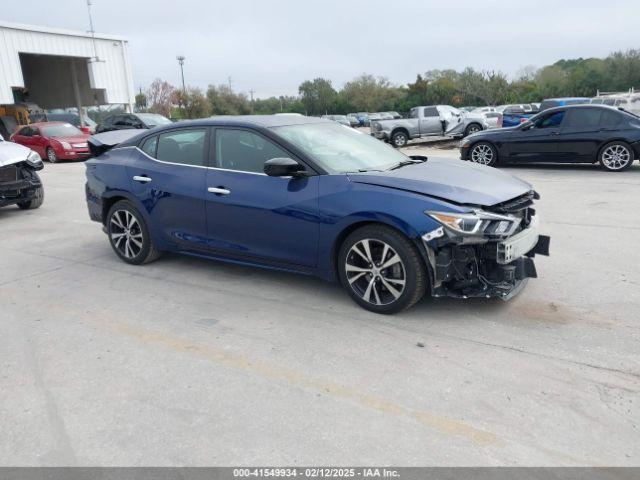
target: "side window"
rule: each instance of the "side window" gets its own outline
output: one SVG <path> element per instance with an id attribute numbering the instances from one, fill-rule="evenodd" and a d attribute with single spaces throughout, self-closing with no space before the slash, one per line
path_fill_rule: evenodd
<path id="1" fill-rule="evenodd" d="M 289 158 L 291 155 L 270 141 L 256 134 L 245 130 L 223 129 L 217 129 L 216 134 L 216 162 L 218 167 L 230 170 L 258 173 L 264 173 L 264 163 L 268 160 L 275 158 Z"/>
<path id="2" fill-rule="evenodd" d="M 409 118 L 418 118 L 418 109 L 414 108 L 413 107 L 410 111 Z"/>
<path id="3" fill-rule="evenodd" d="M 115 116 L 113 121 L 113 125 L 118 126 L 127 126 L 129 125 L 127 121 L 126 122 L 126 117 L 122 115 L 118 115 L 120 116 Z"/>
<path id="4" fill-rule="evenodd" d="M 146 139 L 142 145 L 141 148 L 142 151 L 151 157 L 156 158 L 156 152 L 158 140 L 158 136 L 153 136 L 153 137 Z"/>
<path id="5" fill-rule="evenodd" d="M 30 135 L 33 136 L 39 136 L 40 134 L 40 132 L 38 128 L 36 127 L 31 127 L 30 131 Z"/>
<path id="6" fill-rule="evenodd" d="M 197 166 L 204 166 L 206 162 L 205 150 L 206 138 L 206 129 L 189 129 L 164 133 L 157 136 L 157 142 L 155 158 L 162 161 L 181 164 Z M 147 146 L 146 141 L 142 148 Z M 151 148 L 150 144 L 147 148 Z"/>
<path id="7" fill-rule="evenodd" d="M 613 111 L 603 111 L 601 117 L 600 122 L 601 126 L 615 126 L 621 123 L 623 119 L 622 115 L 620 113 Z"/>
<path id="8" fill-rule="evenodd" d="M 570 112 L 564 125 L 564 127 L 573 128 L 592 128 L 600 125 L 602 111 L 600 109 L 592 108 L 588 108 L 586 109 L 575 109 Z"/>
<path id="9" fill-rule="evenodd" d="M 556 128 L 561 124 L 565 114 L 565 111 L 560 111 L 544 117 L 538 120 L 535 125 L 537 129 L 552 128 Z"/>
<path id="10" fill-rule="evenodd" d="M 430 107 L 425 107 L 424 110 L 424 114 L 423 112 L 424 117 L 439 117 L 439 113 L 436 107 L 432 106 Z"/>
<path id="11" fill-rule="evenodd" d="M 19 130 L 18 135 L 23 136 L 31 136 L 31 128 L 29 127 L 23 127 L 23 128 Z"/>

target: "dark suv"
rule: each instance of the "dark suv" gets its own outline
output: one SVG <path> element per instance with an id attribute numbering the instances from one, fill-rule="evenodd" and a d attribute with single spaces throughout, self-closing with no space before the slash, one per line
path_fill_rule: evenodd
<path id="1" fill-rule="evenodd" d="M 108 117 L 96 127 L 96 133 L 106 132 L 107 131 L 131 129 L 150 129 L 154 127 L 173 123 L 171 121 L 162 115 L 150 113 L 137 113 L 133 114 L 129 113 L 119 113 Z"/>

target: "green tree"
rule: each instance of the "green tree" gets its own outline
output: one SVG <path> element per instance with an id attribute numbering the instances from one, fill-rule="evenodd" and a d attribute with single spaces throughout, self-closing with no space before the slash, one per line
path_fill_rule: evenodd
<path id="1" fill-rule="evenodd" d="M 251 113 L 251 106 L 248 97 L 245 93 L 236 93 L 227 85 L 222 85 L 216 86 L 210 85 L 207 90 L 206 95 L 210 108 L 211 114 L 216 115 L 245 115 Z"/>
<path id="2" fill-rule="evenodd" d="M 304 81 L 299 87 L 299 93 L 301 97 L 301 101 L 308 115 L 319 115 L 328 113 L 330 108 L 335 100 L 337 93 L 330 81 L 322 78 L 317 78 L 312 81 Z"/>

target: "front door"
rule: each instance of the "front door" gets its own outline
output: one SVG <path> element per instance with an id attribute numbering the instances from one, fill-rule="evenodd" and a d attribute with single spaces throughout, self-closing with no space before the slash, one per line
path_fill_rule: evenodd
<path id="1" fill-rule="evenodd" d="M 538 118 L 532 125 L 526 125 L 514 132 L 508 145 L 508 154 L 511 161 L 520 162 L 554 162 L 558 161 L 558 142 L 565 113 L 564 109 Z"/>
<path id="2" fill-rule="evenodd" d="M 443 133 L 443 122 L 437 107 L 433 106 L 423 108 L 420 117 L 420 135 L 439 135 Z"/>
<path id="3" fill-rule="evenodd" d="M 217 128 L 215 135 L 215 167 L 207 171 L 207 186 L 209 193 L 206 205 L 209 245 L 212 250 L 238 259 L 282 266 L 301 267 L 314 267 L 317 263 L 318 237 L 318 176 L 300 178 L 282 177 L 270 177 L 263 173 L 265 161 L 274 158 L 292 158 L 291 154 L 268 138 L 256 132 L 243 129 Z"/>
<path id="4" fill-rule="evenodd" d="M 184 249 L 189 250 L 206 248 L 206 227 L 205 204 L 207 194 L 205 182 L 207 169 L 209 128 L 184 128 L 165 132 L 148 138 L 141 146 L 141 150 L 136 149 L 127 168 L 132 192 L 142 204 L 151 218 L 150 226 L 156 238 Z"/>

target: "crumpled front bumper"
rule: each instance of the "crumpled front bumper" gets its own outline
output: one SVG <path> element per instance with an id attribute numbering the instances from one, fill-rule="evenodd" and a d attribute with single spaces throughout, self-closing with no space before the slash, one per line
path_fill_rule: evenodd
<path id="1" fill-rule="evenodd" d="M 534 220 L 529 227 L 502 241 L 487 241 L 483 243 L 465 243 L 463 239 L 448 235 L 441 227 L 422 236 L 422 242 L 426 252 L 426 257 L 431 276 L 431 292 L 434 297 L 445 296 L 459 298 L 484 297 L 488 298 L 495 297 L 508 300 L 518 294 L 524 287 L 529 278 L 537 278 L 537 272 L 533 258 L 537 255 L 549 255 L 550 237 L 539 234 L 537 218 L 533 216 Z"/>
<path id="2" fill-rule="evenodd" d="M 28 169 L 24 169 L 20 173 L 17 180 L 13 181 L 0 181 L 0 207 L 13 205 L 31 200 L 37 196 L 37 188 L 41 186 L 42 184 L 35 172 Z"/>

